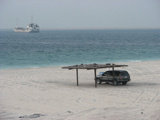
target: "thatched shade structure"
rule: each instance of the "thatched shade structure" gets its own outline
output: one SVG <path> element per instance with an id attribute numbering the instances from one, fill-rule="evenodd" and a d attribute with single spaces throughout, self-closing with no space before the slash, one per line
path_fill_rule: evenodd
<path id="1" fill-rule="evenodd" d="M 126 67 L 129 65 L 119 65 L 107 63 L 108 64 L 99 64 L 93 63 L 95 64 L 83 64 L 79 65 L 67 66 L 61 68 L 63 69 L 67 69 L 71 70 L 72 69 L 76 69 L 77 84 L 77 87 L 79 85 L 78 80 L 78 69 L 83 69 L 92 70 L 93 68 L 94 72 L 95 82 L 95 87 L 97 87 L 96 72 L 97 69 L 108 68 L 112 68 L 113 72 L 113 81 L 115 76 L 114 75 L 114 68 L 117 67 Z"/>

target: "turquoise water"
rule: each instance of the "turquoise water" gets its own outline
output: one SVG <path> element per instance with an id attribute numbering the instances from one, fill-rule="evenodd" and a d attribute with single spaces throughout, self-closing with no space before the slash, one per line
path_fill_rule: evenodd
<path id="1" fill-rule="evenodd" d="M 79 64 L 96 63 L 109 63 L 126 62 L 139 61 L 156 60 L 160 59 L 160 29 L 151 30 L 146 30 L 60 30 L 44 31 L 40 31 L 40 33 L 15 33 L 12 31 L 8 31 L 0 30 L 0 69 L 21 68 L 36 67 L 59 66 Z"/>

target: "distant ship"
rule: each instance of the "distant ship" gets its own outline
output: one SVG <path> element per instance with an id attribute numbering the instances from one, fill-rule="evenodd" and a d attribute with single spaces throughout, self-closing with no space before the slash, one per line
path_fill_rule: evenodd
<path id="1" fill-rule="evenodd" d="M 16 27 L 14 28 L 14 32 L 20 32 L 33 33 L 38 33 L 39 31 L 39 26 L 38 25 L 34 23 L 30 23 L 27 27 L 28 28 Z"/>

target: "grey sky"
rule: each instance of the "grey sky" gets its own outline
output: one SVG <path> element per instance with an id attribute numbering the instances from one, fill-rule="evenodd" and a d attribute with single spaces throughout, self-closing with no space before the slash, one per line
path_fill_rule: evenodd
<path id="1" fill-rule="evenodd" d="M 107 28 L 160 28 L 160 0 L 0 0 L 0 29 L 13 29 L 17 23 L 18 26 L 26 27 L 31 21 L 31 17 L 33 14 L 33 22 L 38 24 L 41 29 L 72 29 L 102 28 L 102 29 Z"/>

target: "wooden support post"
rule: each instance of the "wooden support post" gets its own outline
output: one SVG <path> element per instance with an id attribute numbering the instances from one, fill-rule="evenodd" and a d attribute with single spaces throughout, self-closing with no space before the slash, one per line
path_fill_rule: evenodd
<path id="1" fill-rule="evenodd" d="M 96 69 L 94 69 L 94 73 L 95 81 L 95 87 L 97 87 L 97 83 L 96 76 Z"/>
<path id="2" fill-rule="evenodd" d="M 115 77 L 114 68 L 114 67 L 112 67 L 113 75 L 113 81 Z"/>
<path id="3" fill-rule="evenodd" d="M 76 73 L 77 81 L 77 86 L 79 86 L 78 79 L 78 69 L 76 69 Z"/>
<path id="4" fill-rule="evenodd" d="M 113 75 L 113 83 L 115 83 L 115 77 L 114 66 L 112 67 Z"/>

